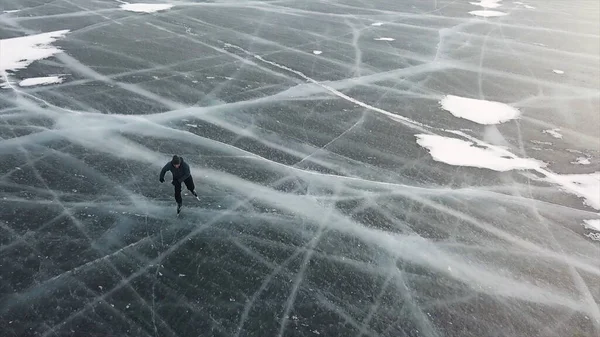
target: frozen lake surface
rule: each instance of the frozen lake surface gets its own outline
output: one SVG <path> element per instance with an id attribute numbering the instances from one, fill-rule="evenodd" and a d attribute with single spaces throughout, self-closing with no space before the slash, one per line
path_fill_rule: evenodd
<path id="1" fill-rule="evenodd" d="M 206 1 L 0 0 L 0 330 L 3 336 L 320 336 L 591 337 L 600 335 L 600 4 L 596 1 L 424 1 L 408 0 Z M 184 212 L 177 218 L 170 173 L 160 185 L 159 172 L 175 153 L 190 164 L 200 200 L 184 194 Z"/>

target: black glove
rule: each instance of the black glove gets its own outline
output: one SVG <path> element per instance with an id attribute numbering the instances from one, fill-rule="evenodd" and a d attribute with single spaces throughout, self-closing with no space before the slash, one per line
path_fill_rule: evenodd
<path id="1" fill-rule="evenodd" d="M 161 184 L 162 183 L 165 181 L 164 178 L 160 178 L 159 180 Z"/>

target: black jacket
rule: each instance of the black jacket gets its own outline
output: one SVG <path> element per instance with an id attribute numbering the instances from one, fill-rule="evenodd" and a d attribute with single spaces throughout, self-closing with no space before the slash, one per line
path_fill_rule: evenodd
<path id="1" fill-rule="evenodd" d="M 173 180 L 182 183 L 186 179 L 191 176 L 190 169 L 189 165 L 181 157 L 181 163 L 179 168 L 175 168 L 170 161 L 161 169 L 159 180 L 162 182 L 167 171 L 171 171 L 173 176 Z"/>

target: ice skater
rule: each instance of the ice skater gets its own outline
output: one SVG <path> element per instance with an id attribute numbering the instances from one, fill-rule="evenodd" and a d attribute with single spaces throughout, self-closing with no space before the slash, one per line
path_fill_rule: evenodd
<path id="1" fill-rule="evenodd" d="M 177 213 L 179 214 L 181 210 L 182 204 L 181 190 L 182 188 L 181 183 L 185 183 L 187 189 L 198 199 L 198 195 L 195 191 L 195 187 L 192 175 L 191 174 L 189 165 L 185 162 L 184 162 L 183 158 L 177 155 L 174 155 L 171 161 L 166 164 L 162 169 L 160 173 L 159 181 L 162 183 L 165 181 L 164 177 L 167 171 L 171 171 L 173 178 L 172 184 L 173 184 L 175 188 L 175 199 L 177 203 Z"/>

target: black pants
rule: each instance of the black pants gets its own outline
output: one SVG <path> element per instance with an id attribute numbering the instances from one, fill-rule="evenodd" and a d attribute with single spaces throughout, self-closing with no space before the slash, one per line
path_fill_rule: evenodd
<path id="1" fill-rule="evenodd" d="M 178 204 L 182 204 L 182 200 L 181 193 L 182 187 L 180 182 L 179 184 L 179 182 L 175 180 L 172 182 L 175 187 L 175 199 L 177 203 Z M 184 180 L 186 187 L 189 191 L 194 191 L 195 187 L 194 182 L 192 176 L 189 176 L 188 178 Z"/>

